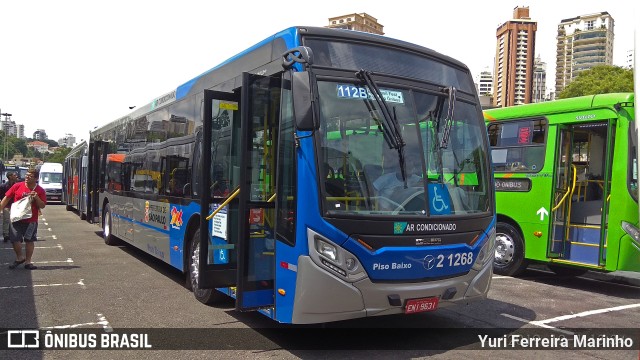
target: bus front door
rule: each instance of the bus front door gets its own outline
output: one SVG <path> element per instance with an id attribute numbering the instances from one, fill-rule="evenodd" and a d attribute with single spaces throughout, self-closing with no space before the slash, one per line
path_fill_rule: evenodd
<path id="1" fill-rule="evenodd" d="M 608 196 L 610 189 L 611 166 L 615 121 L 600 122 L 559 127 L 555 165 L 554 187 L 551 216 L 552 222 L 551 240 L 549 243 L 548 254 L 550 258 L 571 264 L 598 267 L 604 266 L 606 251 L 606 233 L 608 206 Z"/>
<path id="2" fill-rule="evenodd" d="M 99 200 L 100 193 L 103 189 L 104 173 L 102 172 L 105 167 L 106 158 L 106 154 L 108 150 L 108 143 L 103 141 L 94 141 L 89 143 L 88 156 L 87 201 L 87 220 L 91 223 L 100 222 L 100 216 L 101 212 Z"/>
<path id="3" fill-rule="evenodd" d="M 239 246 L 238 279 L 236 309 L 244 311 L 262 309 L 269 312 L 274 303 L 275 261 L 276 263 L 275 233 L 276 163 L 278 145 L 278 123 L 280 111 L 280 79 L 244 73 L 243 78 L 241 109 L 242 126 L 238 161 L 240 187 L 236 233 L 240 241 Z M 273 317 L 273 313 L 268 314 Z"/>
<path id="4" fill-rule="evenodd" d="M 205 106 L 203 131 L 201 189 L 210 189 L 201 193 L 201 229 L 208 229 L 200 235 L 199 287 L 204 288 L 214 288 L 236 298 L 236 308 L 243 311 L 254 310 L 270 312 L 274 304 L 275 265 L 276 261 L 274 224 L 275 218 L 277 138 L 280 107 L 280 79 L 243 73 L 242 87 L 233 93 L 227 93 L 205 90 L 204 101 Z"/>

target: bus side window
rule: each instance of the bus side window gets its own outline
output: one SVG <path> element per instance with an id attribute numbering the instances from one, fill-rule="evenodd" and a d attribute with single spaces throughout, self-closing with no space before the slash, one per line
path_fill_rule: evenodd
<path id="1" fill-rule="evenodd" d="M 166 187 L 165 191 L 166 195 L 182 197 L 185 196 L 184 188 L 190 182 L 190 176 L 188 166 L 188 159 L 180 156 L 167 156 L 164 160 L 166 163 Z"/>

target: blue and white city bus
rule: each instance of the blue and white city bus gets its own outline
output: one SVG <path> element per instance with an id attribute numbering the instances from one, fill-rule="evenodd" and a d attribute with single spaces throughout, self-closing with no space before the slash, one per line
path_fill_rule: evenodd
<path id="1" fill-rule="evenodd" d="M 317 323 L 380 315 L 429 311 L 455 304 L 464 304 L 486 298 L 491 280 L 495 233 L 495 209 L 486 130 L 471 74 L 464 64 L 418 45 L 371 34 L 323 28 L 291 27 L 270 37 L 125 116 L 91 132 L 88 157 L 89 214 L 102 224 L 106 244 L 124 241 L 186 273 L 186 284 L 202 303 L 213 303 L 225 296 L 234 298 L 238 311 L 256 310 L 281 323 Z"/>

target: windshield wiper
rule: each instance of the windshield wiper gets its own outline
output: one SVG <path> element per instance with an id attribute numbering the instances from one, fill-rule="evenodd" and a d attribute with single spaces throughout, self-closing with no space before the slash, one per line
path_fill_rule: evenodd
<path id="1" fill-rule="evenodd" d="M 447 90 L 449 96 L 448 101 L 448 108 L 446 117 L 443 122 L 445 122 L 441 140 L 440 143 L 440 148 L 444 149 L 448 148 L 448 144 L 450 136 L 450 132 L 453 125 L 454 119 L 454 114 L 456 98 L 456 87 L 448 87 Z"/>
<path id="2" fill-rule="evenodd" d="M 396 149 L 398 151 L 401 173 L 404 185 L 407 189 L 406 171 L 405 166 L 404 149 L 405 143 L 402 137 L 400 128 L 395 111 L 395 106 L 393 109 L 393 115 L 392 115 L 381 91 L 371 76 L 371 72 L 362 69 L 356 73 L 356 77 L 365 82 L 365 83 L 370 90 L 379 107 L 383 117 L 384 122 L 379 124 L 382 128 L 385 139 L 390 148 Z M 370 103 L 366 105 L 370 108 Z M 369 108 L 370 112 L 373 109 Z"/>

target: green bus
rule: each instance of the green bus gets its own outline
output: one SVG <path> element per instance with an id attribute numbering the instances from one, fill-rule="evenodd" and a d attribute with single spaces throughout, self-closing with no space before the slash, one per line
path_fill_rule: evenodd
<path id="1" fill-rule="evenodd" d="M 555 273 L 561 275 L 578 275 L 589 270 L 608 272 L 617 270 L 640 271 L 640 233 L 639 229 L 637 149 L 638 137 L 634 121 L 634 93 L 613 93 L 579 97 L 548 102 L 485 110 L 484 114 L 491 147 L 495 178 L 497 226 L 494 272 L 501 275 L 516 276 L 526 269 L 529 263 L 544 263 Z"/>

